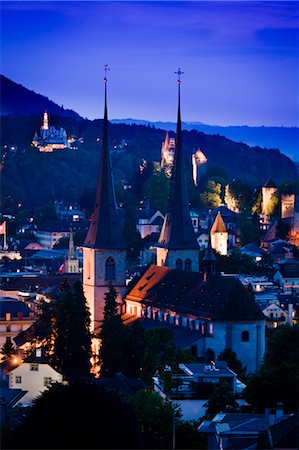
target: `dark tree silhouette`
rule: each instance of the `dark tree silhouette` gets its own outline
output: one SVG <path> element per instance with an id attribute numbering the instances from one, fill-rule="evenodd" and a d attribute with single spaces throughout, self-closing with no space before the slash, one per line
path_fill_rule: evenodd
<path id="1" fill-rule="evenodd" d="M 118 315 L 118 304 L 116 300 L 118 295 L 117 292 L 114 287 L 110 283 L 109 290 L 109 291 L 104 294 L 105 303 L 104 310 L 104 320 L 107 320 L 114 316 Z"/>
<path id="2" fill-rule="evenodd" d="M 8 441 L 3 443 L 3 448 L 42 449 L 125 449 L 144 448 L 144 439 L 138 428 L 138 423 L 132 407 L 128 403 L 124 402 L 116 392 L 107 391 L 93 383 L 84 384 L 68 385 L 55 384 L 43 393 L 43 395 L 36 399 L 22 426 L 16 428 Z"/>
<path id="3" fill-rule="evenodd" d="M 53 360 L 56 368 L 71 382 L 75 382 L 90 376 L 91 341 L 90 328 L 90 315 L 83 292 L 83 288 L 81 283 L 77 282 L 72 289 L 68 283 L 64 283 L 60 294 L 56 301 L 56 313 L 54 317 L 53 331 L 54 339 L 54 351 Z"/>
<path id="4" fill-rule="evenodd" d="M 225 348 L 217 357 L 218 361 L 226 361 L 229 368 L 234 372 L 235 372 L 240 379 L 244 379 L 246 376 L 246 366 L 243 366 L 241 362 L 237 357 L 237 354 L 229 348 Z"/>
<path id="5" fill-rule="evenodd" d="M 13 344 L 10 337 L 7 337 L 5 342 L 2 347 L 1 352 L 4 355 L 4 359 L 8 359 L 9 358 L 17 353 L 17 349 L 16 348 Z"/>

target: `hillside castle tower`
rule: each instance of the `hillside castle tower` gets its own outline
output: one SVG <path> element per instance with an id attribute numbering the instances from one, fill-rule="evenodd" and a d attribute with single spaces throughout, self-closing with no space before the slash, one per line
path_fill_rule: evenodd
<path id="1" fill-rule="evenodd" d="M 225 225 L 220 212 L 219 210 L 215 219 L 210 232 L 211 242 L 212 248 L 216 251 L 222 255 L 227 255 L 227 250 L 228 232 Z"/>
<path id="2" fill-rule="evenodd" d="M 43 117 L 39 135 L 35 133 L 32 143 L 32 145 L 38 148 L 40 152 L 51 152 L 55 150 L 62 150 L 60 149 L 70 148 L 70 145 L 68 141 L 67 134 L 65 129 L 61 127 L 57 128 L 53 126 L 50 126 L 49 119 L 48 111 L 44 111 Z"/>
<path id="3" fill-rule="evenodd" d="M 268 214 L 268 208 L 270 204 L 271 200 L 271 196 L 277 191 L 277 187 L 275 183 L 272 179 L 273 178 L 269 178 L 263 186 L 262 189 L 262 215 L 267 216 Z"/>
<path id="4" fill-rule="evenodd" d="M 167 210 L 157 246 L 157 265 L 189 271 L 199 272 L 199 246 L 195 235 L 190 216 L 188 195 L 184 169 L 184 158 L 182 146 L 181 118 L 180 97 L 180 87 L 181 83 L 180 76 L 182 73 L 179 68 L 178 73 L 178 109 L 175 152 L 170 184 L 170 191 Z"/>
<path id="5" fill-rule="evenodd" d="M 91 327 L 93 331 L 98 331 L 103 319 L 103 315 L 105 302 L 104 296 L 108 291 L 110 285 L 114 286 L 118 294 L 118 302 L 121 303 L 124 294 L 126 290 L 126 244 L 122 232 L 116 206 L 108 140 L 107 88 L 107 75 L 104 79 L 105 85 L 104 114 L 103 126 L 102 147 L 100 158 L 99 172 L 94 211 L 86 238 L 83 247 L 83 284 L 85 296 L 91 313 Z M 105 67 L 106 74 L 109 68 Z"/>

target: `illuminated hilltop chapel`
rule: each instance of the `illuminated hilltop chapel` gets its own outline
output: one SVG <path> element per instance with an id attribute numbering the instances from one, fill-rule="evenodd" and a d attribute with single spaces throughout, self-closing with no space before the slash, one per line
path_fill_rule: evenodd
<path id="1" fill-rule="evenodd" d="M 182 144 L 180 93 L 182 71 L 178 69 L 178 113 L 175 149 L 168 206 L 160 236 L 156 248 L 157 263 L 149 266 L 134 286 L 128 290 L 125 284 L 126 262 L 126 246 L 117 215 L 108 143 L 107 90 L 107 80 L 105 76 L 105 100 L 102 149 L 94 213 L 84 244 L 83 282 L 85 295 L 91 312 L 92 328 L 97 332 L 103 319 L 104 295 L 108 290 L 111 282 L 119 294 L 118 300 L 122 305 L 122 310 L 126 312 L 124 320 L 131 323 L 135 320 L 141 320 L 146 328 L 169 327 L 173 330 L 174 338 L 180 348 L 190 348 L 200 361 L 205 362 L 216 361 L 218 354 L 226 348 L 230 348 L 236 352 L 249 373 L 256 372 L 261 364 L 265 348 L 265 318 L 251 294 L 239 280 L 217 275 L 216 260 L 210 240 L 204 259 L 199 259 L 199 248 L 190 218 L 189 203 L 185 174 Z"/>

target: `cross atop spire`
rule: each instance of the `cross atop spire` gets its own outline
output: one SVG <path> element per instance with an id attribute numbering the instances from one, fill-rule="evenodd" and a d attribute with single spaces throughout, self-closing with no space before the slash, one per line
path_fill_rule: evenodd
<path id="1" fill-rule="evenodd" d="M 178 84 L 182 83 L 181 82 L 181 75 L 185 73 L 183 72 L 182 72 L 180 67 L 177 69 L 179 70 L 174 73 L 178 75 Z"/>
<path id="2" fill-rule="evenodd" d="M 107 84 L 108 80 L 107 73 L 108 75 L 108 71 L 110 71 L 110 68 L 107 63 L 106 65 L 105 63 L 104 67 L 105 75 L 104 79 L 104 83 Z"/>
<path id="3" fill-rule="evenodd" d="M 190 216 L 187 186 L 185 176 L 185 168 L 182 142 L 181 121 L 180 96 L 180 78 L 183 73 L 180 68 L 175 72 L 178 76 L 178 110 L 176 136 L 176 147 L 171 180 L 170 192 L 168 200 L 168 206 L 163 225 L 159 239 L 159 245 L 164 248 L 177 250 L 192 249 L 199 249 L 195 234 L 193 228 Z"/>

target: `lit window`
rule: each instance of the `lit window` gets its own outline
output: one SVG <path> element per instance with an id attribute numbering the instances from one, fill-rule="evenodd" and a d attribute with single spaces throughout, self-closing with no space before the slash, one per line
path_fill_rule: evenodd
<path id="1" fill-rule="evenodd" d="M 115 278 L 115 262 L 113 258 L 111 257 L 110 257 L 106 260 L 105 267 L 105 279 L 108 280 L 114 280 Z"/>
<path id="2" fill-rule="evenodd" d="M 51 386 L 52 382 L 52 378 L 50 377 L 44 377 L 44 386 L 48 387 Z"/>
<path id="3" fill-rule="evenodd" d="M 20 376 L 16 376 L 15 379 L 15 383 L 17 384 L 21 384 L 22 382 L 22 377 Z"/>
<path id="4" fill-rule="evenodd" d="M 39 368 L 38 364 L 30 364 L 30 371 L 38 371 L 39 369 Z"/>
<path id="5" fill-rule="evenodd" d="M 246 331 L 243 331 L 241 336 L 242 340 L 242 342 L 248 342 L 249 340 L 249 331 L 245 330 Z"/>

